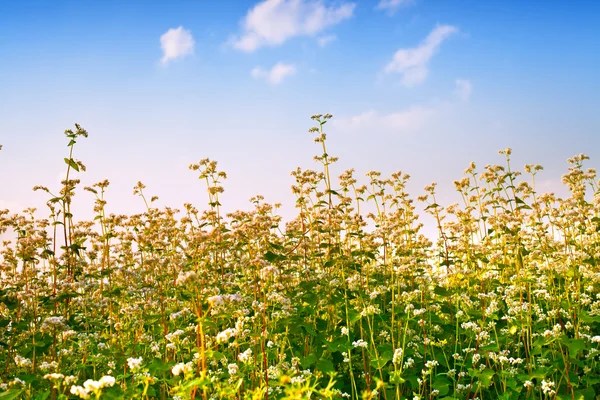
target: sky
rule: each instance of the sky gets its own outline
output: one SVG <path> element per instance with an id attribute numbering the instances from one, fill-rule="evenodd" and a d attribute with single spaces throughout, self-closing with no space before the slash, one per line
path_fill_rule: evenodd
<path id="1" fill-rule="evenodd" d="M 0 207 L 16 212 L 33 205 L 44 212 L 45 194 L 31 191 L 35 184 L 58 188 L 66 167 L 67 147 L 63 131 L 79 122 L 90 134 L 77 143 L 74 156 L 88 167 L 79 177 L 83 187 L 108 178 L 107 211 L 117 213 L 143 212 L 145 204 L 133 194 L 133 185 L 142 180 L 148 195 L 159 195 L 158 205 L 179 208 L 188 201 L 203 210 L 207 201 L 205 186 L 187 166 L 205 157 L 215 160 L 228 175 L 222 202 L 226 211 L 250 208 L 249 198 L 261 193 L 269 203 L 284 202 L 281 212 L 287 218 L 294 216 L 291 171 L 298 167 L 319 169 L 312 157 L 320 151 L 308 133 L 312 114 L 332 113 L 333 119 L 326 126 L 329 153 L 341 157 L 332 170 L 337 175 L 352 167 L 359 177 L 372 169 L 387 174 L 400 170 L 412 176 L 409 190 L 416 199 L 430 182 L 438 182 L 441 203 L 459 200 L 452 186 L 472 160 L 479 166 L 504 162 L 497 151 L 511 146 L 514 165 L 541 164 L 546 168 L 539 176 L 539 191 L 561 191 L 560 177 L 568 170 L 567 158 L 583 152 L 591 157 L 588 167 L 600 165 L 600 1 L 418 0 L 112 1 L 23 1 L 0 1 L 0 169 Z M 92 216 L 93 196 L 80 190 L 75 198 L 74 213 L 86 219 Z"/>

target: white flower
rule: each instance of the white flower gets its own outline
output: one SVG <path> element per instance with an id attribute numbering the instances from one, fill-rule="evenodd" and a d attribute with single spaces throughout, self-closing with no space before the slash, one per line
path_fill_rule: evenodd
<path id="1" fill-rule="evenodd" d="M 349 356 L 347 352 L 343 352 L 342 354 L 344 358 L 343 361 L 345 363 L 349 363 L 350 361 L 350 360 Z"/>
<path id="2" fill-rule="evenodd" d="M 141 366 L 142 361 L 143 361 L 142 357 L 136 358 L 129 357 L 127 360 L 128 367 L 134 372 L 138 370 Z"/>
<path id="3" fill-rule="evenodd" d="M 244 363 L 248 363 L 250 360 L 252 356 L 252 351 L 249 347 L 247 350 L 242 353 L 241 352 L 238 356 L 239 361 L 243 362 Z"/>
<path id="4" fill-rule="evenodd" d="M 542 380 L 541 384 L 541 388 L 543 393 L 549 395 L 547 396 L 552 396 L 556 393 L 553 388 L 554 388 L 555 384 L 553 381 L 550 381 Z"/>
<path id="5" fill-rule="evenodd" d="M 81 386 L 72 386 L 70 389 L 70 393 L 79 397 L 83 399 L 85 399 L 89 398 L 89 392 Z"/>
<path id="6" fill-rule="evenodd" d="M 180 375 L 181 371 L 182 373 L 184 368 L 184 363 L 179 363 L 174 366 L 173 366 L 171 371 L 174 376 L 176 376 Z"/>
<path id="7" fill-rule="evenodd" d="M 214 295 L 216 296 L 212 296 L 207 299 L 208 302 L 211 307 L 215 307 L 220 305 L 223 304 L 224 300 L 223 296 L 219 295 Z"/>
<path id="8" fill-rule="evenodd" d="M 17 355 L 14 358 L 14 360 L 17 366 L 22 368 L 26 368 L 31 367 L 32 363 L 30 359 L 22 357 L 23 356 Z"/>
<path id="9" fill-rule="evenodd" d="M 279 274 L 279 269 L 273 266 L 266 266 L 259 271 L 259 275 L 261 279 L 265 280 L 272 276 L 275 276 Z"/>
<path id="10" fill-rule="evenodd" d="M 99 381 L 102 387 L 111 387 L 114 385 L 116 381 L 114 377 L 110 376 L 106 375 L 108 376 L 103 376 Z"/>
<path id="11" fill-rule="evenodd" d="M 341 330 L 341 334 L 344 336 L 348 336 L 349 332 L 348 328 L 346 327 L 342 327 Z"/>
<path id="12" fill-rule="evenodd" d="M 183 372 L 184 375 L 192 371 L 193 365 L 192 361 L 187 363 L 179 363 L 174 366 L 173 366 L 172 370 L 171 370 L 174 376 L 178 376 L 179 375 Z"/>
<path id="13" fill-rule="evenodd" d="M 89 392 L 93 392 L 97 391 L 102 388 L 102 386 L 99 382 L 91 379 L 87 379 L 83 384 L 84 389 Z"/>
<path id="14" fill-rule="evenodd" d="M 52 373 L 44 375 L 44 379 L 55 380 L 59 380 L 64 378 L 64 375 L 59 373 Z"/>
<path id="15" fill-rule="evenodd" d="M 180 271 L 176 280 L 176 285 L 182 285 L 187 283 L 196 279 L 197 275 L 195 271 L 185 271 L 187 272 Z"/>
<path id="16" fill-rule="evenodd" d="M 179 336 L 183 335 L 185 331 L 181 330 L 176 330 L 175 332 L 169 333 L 164 337 L 170 342 L 174 342 L 178 340 Z"/>
<path id="17" fill-rule="evenodd" d="M 397 364 L 401 362 L 403 357 L 403 349 L 401 348 L 395 349 L 392 361 L 395 364 Z"/>
<path id="18" fill-rule="evenodd" d="M 366 348 L 368 345 L 368 343 L 361 339 L 358 340 L 353 342 L 352 345 L 356 348 L 361 347 Z"/>
<path id="19" fill-rule="evenodd" d="M 238 370 L 238 365 L 233 363 L 228 365 L 228 372 L 230 375 L 234 375 L 237 374 Z"/>
<path id="20" fill-rule="evenodd" d="M 222 343 L 227 342 L 230 338 L 235 336 L 237 331 L 233 328 L 229 328 L 225 330 L 216 335 L 216 342 L 218 343 Z"/>

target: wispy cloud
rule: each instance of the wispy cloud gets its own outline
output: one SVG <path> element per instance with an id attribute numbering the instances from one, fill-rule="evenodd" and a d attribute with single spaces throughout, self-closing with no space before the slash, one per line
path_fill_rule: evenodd
<path id="1" fill-rule="evenodd" d="M 467 102 L 465 101 L 469 101 L 472 91 L 472 84 L 469 80 L 463 79 L 457 79 L 455 82 L 455 93 L 458 98 L 462 101 Z"/>
<path id="2" fill-rule="evenodd" d="M 359 130 L 368 129 L 373 130 L 392 131 L 398 133 L 408 133 L 417 131 L 423 128 L 439 111 L 437 107 L 417 106 L 412 106 L 407 109 L 389 113 L 380 113 L 374 110 L 370 110 L 354 116 L 340 118 L 334 121 L 334 125 L 346 130 Z"/>
<path id="3" fill-rule="evenodd" d="M 423 42 L 417 47 L 397 50 L 394 55 L 392 61 L 387 64 L 384 70 L 385 73 L 398 73 L 402 75 L 402 84 L 408 87 L 415 86 L 424 82 L 428 74 L 428 65 L 431 59 L 442 43 L 450 36 L 458 31 L 456 27 L 448 25 L 439 25 L 433 29 Z"/>
<path id="4" fill-rule="evenodd" d="M 387 13 L 393 14 L 400 8 L 409 6 L 415 3 L 417 0 L 381 0 L 376 7 L 377 10 L 383 10 L 389 12 Z"/>
<path id="5" fill-rule="evenodd" d="M 184 29 L 181 25 L 177 28 L 172 28 L 170 29 L 160 37 L 161 47 L 163 51 L 163 56 L 160 62 L 164 65 L 170 61 L 175 59 L 184 57 L 193 53 L 195 44 L 191 31 Z"/>
<path id="6" fill-rule="evenodd" d="M 355 3 L 340 3 L 336 5 L 327 6 L 320 0 L 264 0 L 249 11 L 243 21 L 243 34 L 239 37 L 235 37 L 232 41 L 233 47 L 241 51 L 252 52 L 263 46 L 275 46 L 280 45 L 290 38 L 301 36 L 314 36 L 329 27 L 337 24 L 353 15 Z"/>
<path id="7" fill-rule="evenodd" d="M 265 79 L 269 83 L 273 85 L 277 85 L 283 82 L 286 77 L 291 76 L 296 74 L 296 67 L 292 64 L 287 64 L 280 62 L 273 66 L 270 70 L 266 70 L 260 67 L 255 67 L 251 72 L 251 76 L 256 79 Z"/>
<path id="8" fill-rule="evenodd" d="M 331 34 L 329 35 L 322 36 L 316 39 L 319 46 L 320 47 L 324 47 L 336 40 L 336 35 Z"/>

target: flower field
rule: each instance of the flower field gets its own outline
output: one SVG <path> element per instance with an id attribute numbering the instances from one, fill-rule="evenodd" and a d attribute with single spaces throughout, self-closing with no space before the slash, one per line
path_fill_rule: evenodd
<path id="1" fill-rule="evenodd" d="M 571 193 L 567 198 L 535 191 L 539 165 L 526 165 L 521 173 L 511 165 L 510 148 L 500 152 L 506 158 L 502 165 L 469 166 L 455 185 L 463 203 L 444 206 L 437 203 L 435 183 L 413 198 L 405 189 L 409 176 L 401 172 L 383 178 L 377 171 L 358 179 L 350 169 L 336 178 L 330 170 L 336 159 L 328 153 L 324 129 L 331 115 L 315 115 L 311 133 L 318 149 L 316 170 L 294 170 L 292 176 L 297 216 L 286 222 L 277 214 L 278 205 L 269 205 L 260 195 L 252 199 L 253 210 L 222 213 L 220 199 L 226 177 L 214 161 L 204 159 L 189 167 L 208 189 L 208 205 L 159 209 L 141 182 L 133 190 L 147 208 L 141 215 L 108 214 L 107 181 L 83 188 L 76 176 L 85 172 L 85 165 L 75 158 L 77 147 L 88 135 L 82 127 L 66 131 L 67 150 L 62 188 L 35 187 L 38 196 L 47 195 L 48 210 L 0 210 L 0 231 L 6 239 L 0 247 L 0 400 L 15 399 L 449 399 L 595 399 L 600 392 L 600 198 L 595 170 L 584 168 L 585 155 L 574 156 L 562 180 Z M 95 199 L 93 221 L 81 221 L 71 214 L 72 203 Z M 422 234 L 419 213 L 427 213 L 437 222 L 438 238 L 433 242 Z"/>

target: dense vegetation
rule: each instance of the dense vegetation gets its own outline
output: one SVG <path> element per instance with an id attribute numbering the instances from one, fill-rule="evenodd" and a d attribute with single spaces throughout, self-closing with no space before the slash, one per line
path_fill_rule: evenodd
<path id="1" fill-rule="evenodd" d="M 541 166 L 526 164 L 523 175 L 510 166 L 510 149 L 499 152 L 507 158 L 504 165 L 487 165 L 479 172 L 472 163 L 455 185 L 463 204 L 438 205 L 434 184 L 426 188 L 424 195 L 414 199 L 405 191 L 409 176 L 399 172 L 386 179 L 376 172 L 368 172 L 365 186 L 357 182 L 351 169 L 334 180 L 330 168 L 337 159 L 328 154 L 323 128 L 331 116 L 315 115 L 316 126 L 310 130 L 323 153 L 315 157 L 323 169 L 293 171 L 297 216 L 286 224 L 260 196 L 251 199 L 255 209 L 222 215 L 220 199 L 226 174 L 207 158 L 190 167 L 207 186 L 209 203 L 204 211 L 186 203 L 182 211 L 171 208 L 158 209 L 141 182 L 133 190 L 148 207 L 144 213 L 131 216 L 108 214 L 105 196 L 108 180 L 83 189 L 95 196 L 94 221 L 78 221 L 70 212 L 84 164 L 74 158 L 75 143 L 88 135 L 81 127 L 66 131 L 68 150 L 65 179 L 58 191 L 38 186 L 48 197 L 48 218 L 39 219 L 31 208 L 19 214 L 0 210 L 0 232 L 11 239 L 0 246 L 0 399 L 133 398 L 225 399 L 336 398 L 367 399 L 593 399 L 600 390 L 600 205 L 595 170 L 584 170 L 585 155 L 573 157 L 563 181 L 571 192 L 567 199 L 535 192 L 535 178 Z M 420 233 L 419 209 L 437 220 L 439 238 L 433 243 Z"/>

